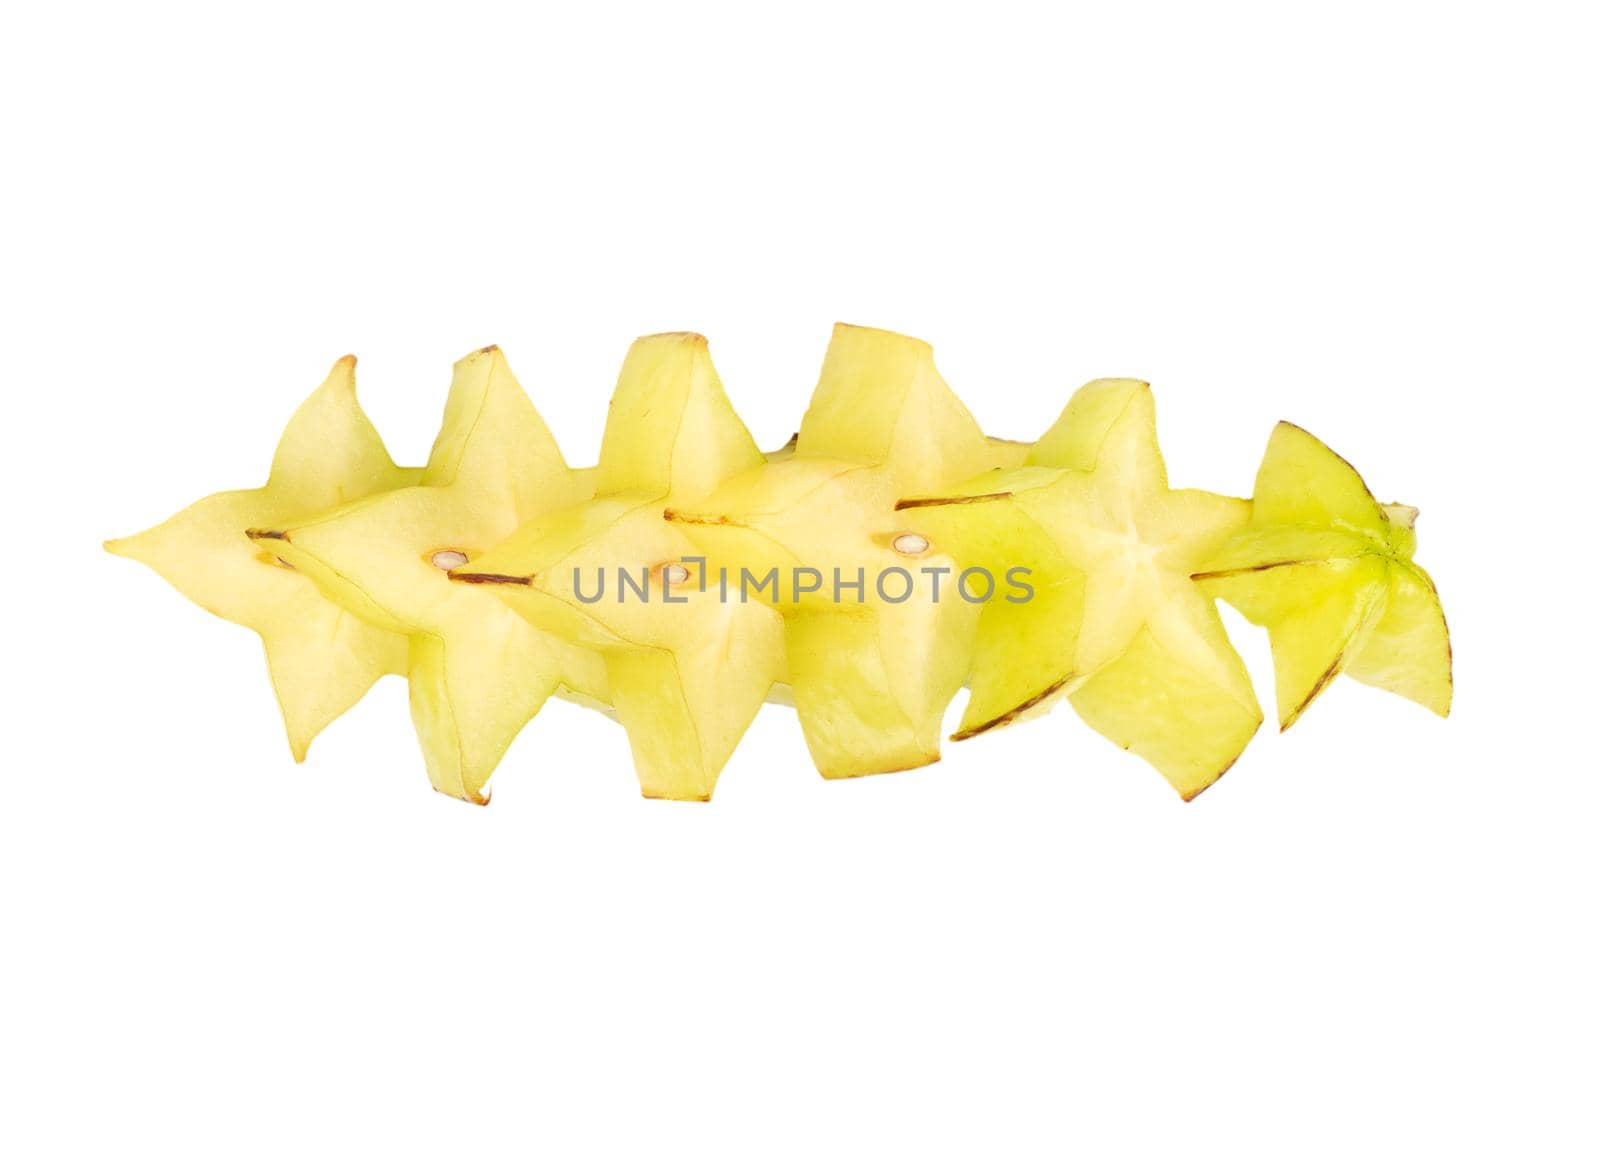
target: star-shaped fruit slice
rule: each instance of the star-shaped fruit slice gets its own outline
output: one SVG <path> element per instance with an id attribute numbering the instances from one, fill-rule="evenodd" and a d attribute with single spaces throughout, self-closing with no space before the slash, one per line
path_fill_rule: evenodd
<path id="1" fill-rule="evenodd" d="M 200 607 L 260 634 L 294 758 L 301 762 L 318 733 L 362 697 L 379 676 L 405 670 L 405 639 L 353 617 L 267 548 L 251 542 L 243 532 L 253 525 L 300 519 L 337 504 L 413 484 L 421 470 L 397 468 L 356 398 L 353 355 L 337 361 L 324 383 L 295 412 L 278 445 L 266 486 L 205 497 L 153 529 L 104 544 L 109 551 L 145 563 Z"/>
<path id="2" fill-rule="evenodd" d="M 667 515 L 709 555 L 739 564 L 741 593 L 764 600 L 783 615 L 792 694 L 814 762 L 825 777 L 847 777 L 913 768 L 938 760 L 942 713 L 966 676 L 979 606 L 957 595 L 954 562 L 937 545 L 909 530 L 895 512 L 895 500 L 910 491 L 946 485 L 998 464 L 1016 462 L 1025 448 L 988 439 L 936 370 L 929 344 L 889 331 L 837 325 L 792 455 L 739 474 L 699 504 L 673 504 Z"/>
<path id="3" fill-rule="evenodd" d="M 1156 435 L 1154 403 L 1147 383 L 1130 380 L 1098 380 L 1081 388 L 1020 469 L 988 473 L 946 492 L 901 500 L 901 513 L 966 564 L 1025 579 L 1032 596 L 992 601 L 983 607 L 971 678 L 972 692 L 956 737 L 969 737 L 1042 710 L 1064 695 L 1089 726 L 1153 764 L 1187 800 L 1200 793 L 1231 766 L 1261 723 L 1261 714 L 1242 662 L 1228 640 L 1213 601 L 1191 581 L 1190 574 L 1248 520 L 1249 502 L 1191 489 L 1170 490 Z"/>
<path id="4" fill-rule="evenodd" d="M 603 665 L 597 654 L 531 626 L 487 592 L 449 583 L 448 570 L 468 563 L 535 515 L 584 500 L 593 478 L 568 469 L 552 437 L 497 348 L 488 347 L 457 362 L 440 431 L 418 485 L 372 495 L 310 518 L 254 524 L 250 534 L 263 551 L 277 555 L 362 619 L 405 639 L 412 714 L 434 788 L 471 802 L 487 802 L 487 783 L 509 744 L 550 694 L 564 689 L 584 700 L 609 700 Z"/>
<path id="5" fill-rule="evenodd" d="M 1443 716 L 1449 713 L 1453 688 L 1451 645 L 1441 603 L 1430 576 L 1414 563 L 1416 508 L 1378 503 L 1354 468 L 1311 434 L 1285 421 L 1274 429 L 1258 473 L 1250 522 L 1196 570 L 1196 580 L 1270 633 L 1280 726 L 1286 730 L 1339 673 L 1407 697 Z"/>
<path id="6" fill-rule="evenodd" d="M 724 599 L 719 582 L 707 583 L 725 567 L 661 517 L 668 504 L 700 500 L 726 478 L 764 460 L 727 398 L 702 336 L 673 332 L 635 341 L 621 370 L 605 428 L 594 500 L 532 520 L 493 549 L 451 573 L 458 586 L 496 595 L 531 624 L 603 654 L 616 714 L 628 733 L 642 790 L 647 797 L 709 801 L 722 768 L 784 668 L 782 621 L 767 605 Z"/>

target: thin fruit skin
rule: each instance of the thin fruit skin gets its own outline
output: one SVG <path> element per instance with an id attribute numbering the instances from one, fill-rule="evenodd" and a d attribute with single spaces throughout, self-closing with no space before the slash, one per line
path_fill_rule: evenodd
<path id="1" fill-rule="evenodd" d="M 220 617 L 255 631 L 261 637 L 293 758 L 303 762 L 314 738 L 357 701 L 381 675 L 406 672 L 406 639 L 353 617 L 268 547 L 250 541 L 244 530 L 302 519 L 348 499 L 386 493 L 418 482 L 422 470 L 396 467 L 356 397 L 354 355 L 337 361 L 322 385 L 294 413 L 278 445 L 267 484 L 259 488 L 220 493 L 202 499 L 153 529 L 104 543 L 109 552 L 145 563 L 192 601 Z"/>
<path id="2" fill-rule="evenodd" d="M 1452 656 L 1448 628 L 1438 594 L 1429 575 L 1414 562 L 1416 508 L 1378 504 L 1357 471 L 1313 435 L 1283 421 L 1273 431 L 1257 476 L 1250 522 L 1195 573 L 1197 581 L 1269 632 L 1273 655 L 1280 729 L 1291 726 L 1340 673 L 1411 699 L 1444 717 L 1449 713 L 1453 693 Z"/>

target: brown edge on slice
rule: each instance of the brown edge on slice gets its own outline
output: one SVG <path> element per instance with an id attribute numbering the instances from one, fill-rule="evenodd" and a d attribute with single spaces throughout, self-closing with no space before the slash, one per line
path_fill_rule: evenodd
<path id="1" fill-rule="evenodd" d="M 940 763 L 943 756 L 936 752 L 918 761 L 903 765 L 876 770 L 866 770 L 841 774 L 818 770 L 821 775 L 827 781 L 841 782 L 873 777 L 886 774 L 902 773 L 925 768 Z"/>
<path id="2" fill-rule="evenodd" d="M 253 541 L 272 540 L 290 542 L 288 533 L 283 531 L 268 530 L 252 528 L 245 531 L 245 535 Z"/>
<path id="3" fill-rule="evenodd" d="M 998 501 L 1011 498 L 1014 494 L 1010 491 L 966 496 L 901 499 L 895 503 L 895 511 L 944 506 L 950 506 Z"/>
<path id="4" fill-rule="evenodd" d="M 974 727 L 958 731 L 950 736 L 950 741 L 962 741 L 1011 723 L 1023 714 L 1061 691 L 1076 675 L 1068 674 L 1019 704 L 990 720 Z"/>
<path id="5" fill-rule="evenodd" d="M 745 527 L 744 523 L 725 516 L 703 515 L 687 513 L 671 508 L 663 509 L 663 519 L 668 522 L 707 526 L 722 526 Z"/>
<path id="6" fill-rule="evenodd" d="M 1228 578 L 1285 567 L 1308 565 L 1319 565 L 1328 563 L 1327 561 L 1309 560 L 1287 560 L 1220 570 L 1199 572 L 1190 574 L 1190 580 L 1197 581 Z"/>
<path id="7" fill-rule="evenodd" d="M 520 576 L 492 573 L 479 573 L 451 571 L 447 575 L 449 580 L 466 584 L 483 585 L 507 585 L 532 586 L 534 579 L 533 575 Z"/>
<path id="8" fill-rule="evenodd" d="M 1392 523 L 1383 504 L 1377 500 L 1372 490 L 1359 470 L 1345 457 L 1308 429 L 1290 420 L 1280 419 L 1276 425 L 1293 429 L 1317 443 L 1343 464 L 1355 477 L 1361 485 L 1368 498 L 1377 509 L 1384 524 Z"/>
<path id="9" fill-rule="evenodd" d="M 1238 752 L 1226 763 L 1206 782 L 1190 792 L 1179 792 L 1182 799 L 1185 803 L 1191 802 L 1201 794 L 1214 785 L 1235 766 L 1259 731 L 1262 720 L 1259 716 L 1255 727 Z"/>
<path id="10" fill-rule="evenodd" d="M 1231 759 L 1214 775 L 1202 785 L 1189 792 L 1180 792 L 1181 799 L 1186 803 L 1192 802 L 1201 794 L 1216 784 L 1237 762 L 1244 752 L 1243 749 Z"/>
<path id="11" fill-rule="evenodd" d="M 1309 706 L 1342 670 L 1346 650 L 1341 649 L 1298 706 L 1280 724 L 1280 733 L 1284 732 L 1297 722 Z"/>

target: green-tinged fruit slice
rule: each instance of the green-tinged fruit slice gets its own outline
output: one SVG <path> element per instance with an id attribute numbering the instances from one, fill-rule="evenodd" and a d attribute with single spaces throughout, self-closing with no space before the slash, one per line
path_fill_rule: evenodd
<path id="1" fill-rule="evenodd" d="M 1287 730 L 1340 672 L 1408 698 L 1443 716 L 1449 713 L 1452 693 L 1452 662 L 1448 631 L 1439 598 L 1430 578 L 1414 562 L 1416 508 L 1378 504 L 1355 469 L 1310 433 L 1284 421 L 1274 429 L 1257 476 L 1250 524 L 1227 542 L 1195 573 L 1198 581 L 1269 632 L 1274 659 L 1280 727 Z"/>
<path id="2" fill-rule="evenodd" d="M 451 574 L 458 585 L 493 594 L 529 623 L 600 651 L 618 717 L 628 733 L 642 792 L 649 797 L 704 801 L 710 799 L 722 768 L 784 668 L 782 621 L 765 604 L 722 601 L 713 561 L 703 560 L 694 542 L 661 517 L 668 503 L 697 500 L 723 480 L 764 460 L 727 398 L 702 336 L 668 333 L 637 340 L 624 363 L 611 404 L 598 472 L 601 492 L 591 501 L 526 523 L 496 547 Z"/>
<path id="3" fill-rule="evenodd" d="M 1391 564 L 1386 607 L 1362 645 L 1346 663 L 1344 672 L 1358 681 L 1399 694 L 1443 716 L 1448 716 L 1453 694 L 1451 642 L 1441 603 L 1431 578 L 1413 562 Z"/>
<path id="4" fill-rule="evenodd" d="M 359 700 L 380 675 L 406 671 L 406 641 L 402 636 L 362 621 L 325 597 L 309 579 L 288 566 L 270 545 L 251 543 L 246 528 L 291 522 L 350 499 L 383 493 L 417 482 L 421 470 L 396 467 L 356 397 L 353 355 L 337 361 L 324 383 L 295 412 L 278 445 L 267 484 L 261 488 L 220 493 L 196 502 L 164 523 L 137 535 L 105 542 L 108 551 L 146 563 L 198 606 L 261 635 L 293 756 L 302 762 L 314 737 Z"/>
<path id="5" fill-rule="evenodd" d="M 539 512 L 574 503 L 585 497 L 593 476 L 572 472 L 498 349 L 491 346 L 457 362 L 440 433 L 418 485 L 368 497 L 307 519 L 255 526 L 250 534 L 349 610 L 407 640 L 412 713 L 431 781 L 437 790 L 471 802 L 487 802 L 489 779 L 514 737 L 551 694 L 564 687 L 585 699 L 610 701 L 603 663 L 597 653 L 533 627 L 483 590 L 449 583 L 448 570 L 467 563 Z"/>
<path id="6" fill-rule="evenodd" d="M 1131 380 L 1099 380 L 1077 391 L 1059 420 L 1034 448 L 1026 467 L 982 475 L 942 494 L 902 499 L 901 512 L 962 562 L 1000 574 L 1022 567 L 1034 592 L 1031 600 L 990 602 L 984 609 L 975 649 L 970 698 L 957 737 L 971 736 L 1043 709 L 1065 695 L 1091 727 L 1152 763 L 1185 798 L 1192 798 L 1229 769 L 1260 724 L 1261 714 L 1242 663 L 1227 640 L 1214 605 L 1189 581 L 1190 572 L 1248 519 L 1248 502 L 1196 490 L 1171 490 L 1156 438 L 1154 406 L 1147 384 Z"/>

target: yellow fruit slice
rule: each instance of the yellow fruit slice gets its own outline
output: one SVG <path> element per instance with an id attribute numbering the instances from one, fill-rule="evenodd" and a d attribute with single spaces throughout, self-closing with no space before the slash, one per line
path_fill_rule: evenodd
<path id="1" fill-rule="evenodd" d="M 458 585 L 492 593 L 527 621 L 601 652 L 617 715 L 628 733 L 642 792 L 648 797 L 709 800 L 724 764 L 784 668 L 782 621 L 765 605 L 723 601 L 715 579 L 718 563 L 702 559 L 697 545 L 661 516 L 669 503 L 696 501 L 727 477 L 762 462 L 764 458 L 731 407 L 701 335 L 669 334 L 640 338 L 628 353 L 611 403 L 597 476 L 601 493 L 591 501 L 526 523 L 507 539 L 452 574 Z"/>
<path id="2" fill-rule="evenodd" d="M 902 488 L 915 489 L 966 478 L 995 464 L 997 451 L 1002 461 L 1011 458 L 1004 441 L 987 441 L 974 418 L 937 371 L 931 346 L 922 340 L 875 328 L 836 324 L 798 436 L 797 455 L 886 467 Z"/>
<path id="3" fill-rule="evenodd" d="M 1122 655 L 1072 692 L 1070 702 L 1082 719 L 1098 732 L 1155 766 L 1186 801 L 1193 798 L 1224 774 L 1257 730 L 1262 717 L 1242 702 L 1229 682 L 1191 665 L 1195 651 L 1168 643 L 1157 630 L 1145 625 Z M 1213 639 L 1207 644 L 1210 656 L 1220 655 L 1226 642 Z"/>
<path id="4" fill-rule="evenodd" d="M 412 713 L 431 781 L 439 791 L 474 803 L 488 802 L 488 782 L 508 746 L 549 695 L 564 687 L 585 699 L 610 700 L 603 664 L 598 654 L 531 626 L 487 592 L 449 583 L 448 569 L 469 562 L 534 515 L 584 499 L 594 477 L 568 469 L 552 437 L 497 348 L 489 347 L 456 363 L 442 426 L 419 485 L 368 497 L 305 520 L 289 520 L 252 528 L 251 535 L 352 612 L 406 639 Z"/>
<path id="5" fill-rule="evenodd" d="M 1442 608 L 1430 578 L 1409 559 L 1415 549 L 1415 508 L 1378 504 L 1354 468 L 1313 436 L 1292 424 L 1279 423 L 1272 434 L 1257 477 L 1250 522 L 1196 570 L 1195 579 L 1269 632 L 1274 659 L 1280 727 L 1287 730 L 1340 672 L 1414 700 L 1442 716 L 1448 713 L 1452 695 L 1451 650 Z"/>
<path id="6" fill-rule="evenodd" d="M 1019 566 L 1029 569 L 1032 600 L 986 604 L 978 632 L 970 700 L 957 737 L 971 736 L 1039 710 L 1064 694 L 1091 727 L 1150 761 L 1186 799 L 1193 797 L 1229 769 L 1261 722 L 1261 714 L 1242 663 L 1226 638 L 1214 605 L 1191 583 L 1190 572 L 1248 520 L 1248 502 L 1195 490 L 1170 490 L 1156 437 L 1154 406 L 1147 384 L 1131 380 L 1099 380 L 1080 389 L 1021 469 L 988 473 L 937 496 L 910 497 L 899 503 L 903 513 L 949 546 L 962 563 L 1002 573 Z"/>
<path id="7" fill-rule="evenodd" d="M 733 474 L 764 462 L 764 456 L 733 408 L 709 354 L 708 340 L 698 334 L 682 332 L 647 336 L 636 341 L 627 354 L 610 402 L 598 469 L 597 494 L 602 496 L 638 492 L 649 498 L 704 496 Z"/>
<path id="8" fill-rule="evenodd" d="M 773 576 L 775 585 L 756 594 L 784 616 L 792 693 L 813 760 L 822 775 L 832 778 L 898 771 L 938 760 L 942 712 L 966 678 L 979 607 L 954 593 L 954 560 L 937 545 L 915 535 L 895 510 L 895 499 L 913 488 L 957 480 L 1020 457 L 1019 445 L 987 439 L 938 373 L 928 344 L 888 331 L 837 325 L 793 455 L 737 475 L 698 505 L 674 504 L 666 514 L 712 557 L 732 562 L 758 580 Z M 935 575 L 942 581 L 941 599 L 933 598 Z"/>
<path id="9" fill-rule="evenodd" d="M 152 529 L 104 544 L 110 552 L 146 563 L 198 606 L 261 635 L 293 756 L 302 762 L 313 739 L 331 722 L 360 699 L 380 675 L 406 671 L 406 640 L 352 616 L 272 551 L 247 539 L 244 529 L 296 520 L 349 499 L 387 492 L 418 482 L 421 470 L 397 468 L 356 398 L 353 355 L 336 362 L 324 383 L 297 410 L 280 439 L 266 486 L 208 496 Z"/>

